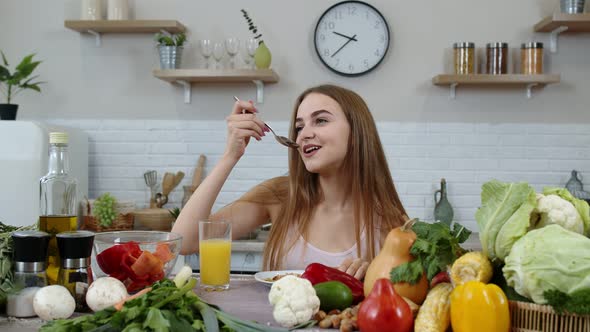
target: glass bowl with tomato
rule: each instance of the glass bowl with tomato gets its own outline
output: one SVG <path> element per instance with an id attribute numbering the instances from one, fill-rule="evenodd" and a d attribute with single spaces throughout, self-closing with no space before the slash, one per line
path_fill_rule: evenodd
<path id="1" fill-rule="evenodd" d="M 176 233 L 157 231 L 115 231 L 113 232 L 104 232 L 95 234 L 94 244 L 92 254 L 92 267 L 96 277 L 110 276 L 121 280 L 126 286 L 128 293 L 134 293 L 167 276 L 172 271 L 181 248 L 182 235 Z"/>

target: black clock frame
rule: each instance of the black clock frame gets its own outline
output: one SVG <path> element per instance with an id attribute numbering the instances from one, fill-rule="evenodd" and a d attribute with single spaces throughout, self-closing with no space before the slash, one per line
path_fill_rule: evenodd
<path id="1" fill-rule="evenodd" d="M 363 75 L 368 73 L 372 71 L 378 67 L 382 63 L 386 56 L 389 49 L 390 44 L 391 40 L 391 35 L 389 27 L 387 21 L 383 15 L 378 9 L 371 5 L 365 2 L 356 0 L 345 0 L 347 1 L 342 1 L 335 4 L 326 9 L 322 15 L 318 20 L 314 32 L 314 46 L 316 53 L 323 64 L 329 69 L 333 72 L 347 77 L 354 77 Z M 319 28 L 319 24 L 322 20 L 324 16 L 328 14 L 334 7 L 340 6 L 347 3 L 356 3 L 364 5 L 373 9 L 382 19 L 385 25 L 387 33 L 387 43 L 384 54 L 378 62 L 372 67 L 362 72 L 356 73 L 347 73 L 339 71 L 332 67 L 324 61 L 317 47 L 317 31 Z"/>

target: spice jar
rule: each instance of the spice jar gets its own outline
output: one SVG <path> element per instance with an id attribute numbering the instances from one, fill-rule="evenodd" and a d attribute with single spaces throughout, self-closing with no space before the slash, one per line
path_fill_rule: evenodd
<path id="1" fill-rule="evenodd" d="M 543 43 L 539 42 L 530 42 L 521 44 L 521 74 L 543 74 Z"/>
<path id="2" fill-rule="evenodd" d="M 58 277 L 58 283 L 68 289 L 76 301 L 76 311 L 81 312 L 90 310 L 87 306 L 85 298 L 89 285 L 92 283 L 93 279 L 90 261 L 94 238 L 94 233 L 87 231 L 71 231 L 59 233 L 56 236 L 61 262 Z"/>
<path id="3" fill-rule="evenodd" d="M 13 256 L 14 264 L 14 277 L 13 282 L 15 286 L 19 291 L 15 293 L 11 293 L 7 296 L 6 313 L 8 316 L 21 317 L 31 317 L 36 316 L 33 306 L 33 297 L 37 290 L 47 285 L 46 268 L 47 253 L 50 236 L 48 233 L 37 231 L 17 231 L 11 234 L 14 246 Z"/>
<path id="4" fill-rule="evenodd" d="M 487 60 L 486 67 L 486 72 L 489 74 L 508 74 L 508 44 L 502 42 L 500 43 L 488 43 L 486 46 L 486 56 Z"/>
<path id="5" fill-rule="evenodd" d="M 453 44 L 454 64 L 455 74 L 475 74 L 475 44 L 472 42 L 459 42 Z"/>

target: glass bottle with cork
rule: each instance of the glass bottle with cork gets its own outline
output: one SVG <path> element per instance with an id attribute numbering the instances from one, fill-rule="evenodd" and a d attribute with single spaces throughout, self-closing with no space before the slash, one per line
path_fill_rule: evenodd
<path id="1" fill-rule="evenodd" d="M 77 312 L 85 312 L 89 310 L 86 301 L 86 294 L 89 286 L 93 280 L 91 265 L 91 256 L 94 239 L 94 233 L 89 231 L 71 231 L 69 232 L 63 232 L 56 235 L 60 258 L 60 266 L 58 276 L 58 284 L 67 288 L 75 300 Z"/>
<path id="2" fill-rule="evenodd" d="M 69 174 L 70 166 L 68 147 L 68 137 L 67 133 L 59 132 L 51 132 L 49 140 L 50 145 L 49 150 L 48 169 L 48 173 L 40 179 L 40 206 L 39 229 L 50 234 L 51 237 L 48 248 L 48 263 L 46 272 L 49 284 L 56 284 L 60 264 L 59 253 L 56 240 L 55 235 L 61 232 L 69 231 L 73 231 L 77 229 L 77 180 Z"/>

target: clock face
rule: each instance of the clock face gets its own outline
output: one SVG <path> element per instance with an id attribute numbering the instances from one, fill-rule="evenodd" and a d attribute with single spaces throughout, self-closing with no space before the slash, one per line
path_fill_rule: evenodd
<path id="1" fill-rule="evenodd" d="M 326 10 L 317 23 L 314 39 L 316 52 L 324 64 L 333 71 L 339 74 L 347 76 L 356 76 L 367 73 L 379 65 L 385 56 L 389 46 L 390 39 L 389 28 L 386 21 L 379 11 L 370 5 L 359 1 L 345 1 L 336 4 Z"/>

